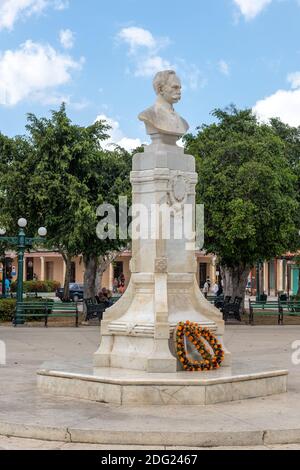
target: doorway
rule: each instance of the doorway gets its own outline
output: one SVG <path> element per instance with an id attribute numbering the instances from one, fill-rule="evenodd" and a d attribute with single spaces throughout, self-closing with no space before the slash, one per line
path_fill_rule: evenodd
<path id="1" fill-rule="evenodd" d="M 207 263 L 200 263 L 199 268 L 199 284 L 201 289 L 203 289 L 205 283 L 207 279 Z"/>
<path id="2" fill-rule="evenodd" d="M 26 261 L 26 281 L 33 281 L 34 269 L 34 262 L 33 258 L 27 258 Z"/>

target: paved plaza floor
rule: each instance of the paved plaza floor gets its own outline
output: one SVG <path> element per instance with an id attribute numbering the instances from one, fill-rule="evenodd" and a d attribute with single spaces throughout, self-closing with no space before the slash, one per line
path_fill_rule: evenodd
<path id="1" fill-rule="evenodd" d="M 61 442 L 51 441 L 53 442 L 39 440 L 15 438 L 13 437 L 4 437 L 0 436 L 0 450 L 60 450 L 64 451 L 73 450 L 111 451 L 115 450 L 122 451 L 134 451 L 138 450 L 143 451 L 164 451 L 193 450 L 200 451 L 215 450 L 219 451 L 226 450 L 236 450 L 240 451 L 249 450 L 259 451 L 280 450 L 300 450 L 300 444 L 278 445 L 271 445 L 252 446 L 248 447 L 244 446 L 240 447 L 218 447 L 214 448 L 204 447 L 185 447 L 143 446 L 117 445 L 86 444 Z"/>
<path id="2" fill-rule="evenodd" d="M 136 449 L 141 446 L 164 449 L 178 447 L 198 448 L 217 447 L 278 448 L 284 444 L 291 448 L 300 448 L 300 366 L 292 363 L 293 343 L 300 340 L 300 326 L 267 326 L 263 327 L 229 326 L 226 332 L 226 344 L 236 361 L 248 362 L 250 371 L 258 362 L 265 370 L 288 369 L 290 373 L 288 393 L 275 396 L 207 406 L 126 406 L 116 406 L 51 396 L 38 391 L 36 385 L 36 371 L 49 362 L 62 362 L 70 365 L 79 363 L 91 366 L 92 356 L 99 344 L 99 327 L 63 328 L 22 328 L 0 327 L 0 340 L 6 344 L 7 366 L 0 366 L 0 449 L 18 448 L 63 449 L 73 448 L 122 449 Z"/>

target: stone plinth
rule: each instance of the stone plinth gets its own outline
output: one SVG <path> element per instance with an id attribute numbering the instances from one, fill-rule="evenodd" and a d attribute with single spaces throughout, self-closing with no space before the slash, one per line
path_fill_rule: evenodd
<path id="1" fill-rule="evenodd" d="M 42 370 L 38 372 L 38 386 L 41 391 L 54 395 L 75 398 L 97 402 L 119 405 L 208 405 L 219 403 L 229 402 L 284 393 L 287 391 L 287 378 L 288 372 L 283 370 L 264 372 L 252 372 L 251 374 L 234 372 L 229 368 L 224 368 L 220 370 L 208 373 L 188 373 L 184 372 L 159 374 L 151 374 L 144 372 L 102 368 L 104 369 L 94 369 L 94 373 L 72 372 L 65 372 L 52 370 Z"/>

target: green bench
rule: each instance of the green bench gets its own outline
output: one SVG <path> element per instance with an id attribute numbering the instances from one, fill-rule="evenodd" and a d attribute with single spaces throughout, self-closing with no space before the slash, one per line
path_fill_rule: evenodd
<path id="1" fill-rule="evenodd" d="M 14 324 L 16 327 L 19 322 L 25 322 L 26 319 L 31 318 L 43 318 L 45 323 L 45 327 L 48 327 L 48 320 L 52 318 L 61 318 L 65 317 L 70 318 L 75 318 L 75 324 L 77 328 L 79 324 L 79 317 L 77 303 L 68 303 L 56 302 L 49 300 L 45 301 L 35 301 L 37 302 L 29 301 L 20 303 L 19 306 L 22 313 L 14 316 Z"/>
<path id="2" fill-rule="evenodd" d="M 214 302 L 219 298 L 215 295 L 207 295 L 207 299 L 209 303 L 210 302 L 212 304 L 216 303 Z"/>
<path id="3" fill-rule="evenodd" d="M 257 316 L 274 316 L 274 315 L 278 317 L 278 325 L 282 324 L 281 322 L 280 303 L 277 299 L 277 301 L 255 301 L 249 300 L 249 323 L 250 325 L 254 325 L 254 317 Z"/>
<path id="4" fill-rule="evenodd" d="M 280 324 L 282 324 L 283 326 L 284 320 L 284 316 L 295 317 L 300 317 L 300 301 L 298 300 L 289 300 L 282 302 L 284 301 L 279 302 L 279 306 Z"/>

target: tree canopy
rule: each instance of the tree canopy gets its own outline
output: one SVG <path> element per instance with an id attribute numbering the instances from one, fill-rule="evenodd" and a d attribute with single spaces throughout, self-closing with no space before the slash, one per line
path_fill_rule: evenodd
<path id="1" fill-rule="evenodd" d="M 103 255 L 112 250 L 120 249 L 127 241 L 113 240 L 99 240 L 96 234 L 97 218 L 96 211 L 98 206 L 104 202 L 118 206 L 118 197 L 122 195 L 130 197 L 130 188 L 129 175 L 131 167 L 131 155 L 123 149 L 117 148 L 110 151 L 104 150 L 101 145 L 104 140 L 108 138 L 109 126 L 104 122 L 99 121 L 87 127 L 77 126 L 67 116 L 64 103 L 58 111 L 52 111 L 50 118 L 39 118 L 32 114 L 28 114 L 27 136 L 10 139 L 1 136 L 0 159 L 1 170 L 0 185 L 1 211 L 3 222 L 10 227 L 14 226 L 21 215 L 29 220 L 28 232 L 35 230 L 42 225 L 46 225 L 48 232 L 48 246 L 59 250 L 62 254 L 70 259 L 75 255 L 82 254 L 86 257 Z"/>
<path id="2" fill-rule="evenodd" d="M 259 260 L 270 259 L 289 250 L 299 229 L 298 220 L 299 207 L 296 189 L 297 179 L 290 166 L 286 155 L 284 143 L 269 125 L 259 123 L 251 110 L 238 110 L 233 106 L 225 110 L 216 109 L 213 113 L 218 122 L 200 127 L 196 136 L 188 135 L 186 139 L 186 150 L 196 156 L 199 178 L 197 196 L 198 202 L 205 204 L 205 248 L 219 257 L 221 263 L 228 267 L 242 263 L 251 266 Z"/>

